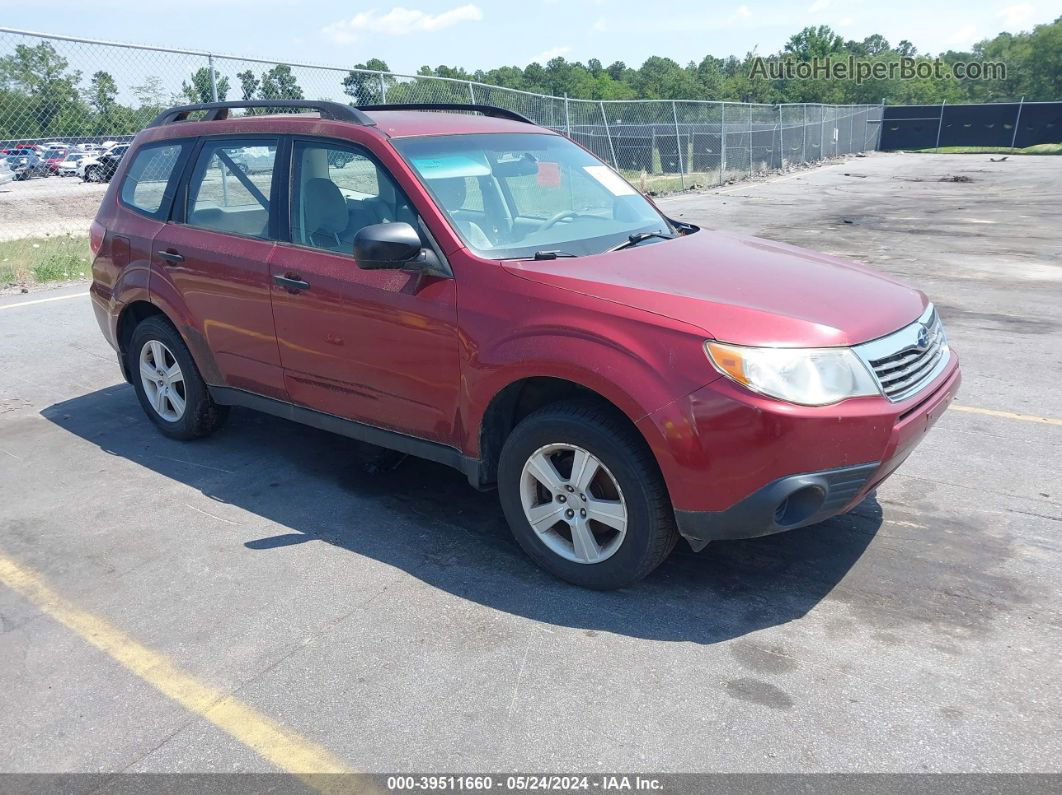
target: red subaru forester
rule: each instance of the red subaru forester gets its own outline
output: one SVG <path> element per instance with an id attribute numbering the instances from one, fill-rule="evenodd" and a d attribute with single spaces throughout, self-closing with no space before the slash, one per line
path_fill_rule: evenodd
<path id="1" fill-rule="evenodd" d="M 936 312 L 922 293 L 855 263 L 782 244 L 705 230 L 669 219 L 619 175 L 577 143 L 509 111 L 487 106 L 347 106 L 328 102 L 276 101 L 280 115 L 263 115 L 262 103 L 217 103 L 168 109 L 136 137 L 108 190 L 91 231 L 94 311 L 148 417 L 170 438 L 193 439 L 217 430 L 231 405 L 248 407 L 456 467 L 479 489 L 495 486 L 515 537 L 534 562 L 572 583 L 605 590 L 630 584 L 654 570 L 683 535 L 696 550 L 713 540 L 755 537 L 815 523 L 854 507 L 905 459 L 957 392 L 961 374 Z M 237 116 L 230 111 L 249 106 L 258 114 Z"/>

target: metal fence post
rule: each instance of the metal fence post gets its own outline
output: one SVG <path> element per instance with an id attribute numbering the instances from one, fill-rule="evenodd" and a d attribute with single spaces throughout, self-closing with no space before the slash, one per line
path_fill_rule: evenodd
<path id="1" fill-rule="evenodd" d="M 819 161 L 825 160 L 825 106 L 820 104 L 820 142 Z"/>
<path id="2" fill-rule="evenodd" d="M 1022 110 L 1023 108 L 1024 96 L 1022 96 L 1020 100 L 1015 123 L 1014 126 L 1014 131 L 1012 136 L 1011 149 L 1015 149 Z"/>
<path id="3" fill-rule="evenodd" d="M 382 72 L 379 75 L 381 101 L 382 105 L 386 103 L 386 86 L 384 76 Z"/>
<path id="4" fill-rule="evenodd" d="M 470 81 L 468 81 L 468 87 L 470 99 L 470 104 L 476 104 L 476 101 L 474 91 L 473 83 Z"/>
<path id="5" fill-rule="evenodd" d="M 880 150 L 884 124 L 884 114 L 886 103 L 886 98 L 883 96 L 881 103 L 877 137 L 875 145 L 875 150 Z"/>
<path id="6" fill-rule="evenodd" d="M 720 147 L 719 184 L 723 184 L 725 172 L 726 150 L 726 140 L 727 134 L 725 120 L 725 116 L 726 102 L 720 103 L 721 114 L 720 119 L 720 139 L 721 137 Z"/>
<path id="7" fill-rule="evenodd" d="M 785 157 L 783 117 L 783 104 L 779 102 L 778 109 L 779 160 L 778 167 L 780 170 L 784 165 Z"/>
<path id="8" fill-rule="evenodd" d="M 801 163 L 807 163 L 806 152 L 807 122 L 807 107 L 806 103 L 802 103 L 803 118 L 802 131 L 802 152 Z"/>
<path id="9" fill-rule="evenodd" d="M 214 57 L 212 54 L 208 54 L 208 64 L 212 101 L 217 103 L 218 97 L 216 75 L 214 63 Z"/>
<path id="10" fill-rule="evenodd" d="M 935 148 L 939 148 L 941 136 L 943 120 L 944 108 L 947 100 L 942 100 L 940 112 L 940 116 L 938 124 L 938 128 L 936 140 Z"/>
<path id="11" fill-rule="evenodd" d="M 603 101 L 599 101 L 600 109 L 611 154 L 614 168 L 618 172 L 618 162 L 613 142 L 611 137 L 609 125 Z"/>
<path id="12" fill-rule="evenodd" d="M 748 145 L 748 160 L 749 158 L 748 171 L 749 177 L 751 178 L 753 174 L 753 142 L 752 119 L 752 107 L 751 104 L 748 108 L 747 121 Z"/>
<path id="13" fill-rule="evenodd" d="M 676 140 L 676 149 L 677 153 L 680 178 L 680 186 L 684 191 L 684 167 L 682 153 L 682 145 L 677 114 L 677 103 L 673 99 L 672 104 L 673 117 Z"/>
<path id="14" fill-rule="evenodd" d="M 571 138 L 571 130 L 569 100 L 567 93 L 565 93 L 564 102 L 565 124 L 567 135 Z"/>

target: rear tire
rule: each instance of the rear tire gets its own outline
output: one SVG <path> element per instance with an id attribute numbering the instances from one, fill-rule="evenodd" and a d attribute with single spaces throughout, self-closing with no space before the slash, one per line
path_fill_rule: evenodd
<path id="1" fill-rule="evenodd" d="M 528 555 L 545 570 L 576 585 L 603 591 L 627 586 L 647 576 L 670 554 L 678 538 L 668 492 L 653 456 L 637 431 L 616 411 L 591 400 L 550 405 L 531 414 L 519 423 L 505 442 L 499 459 L 498 488 L 502 507 L 516 540 Z M 587 480 L 576 471 L 597 473 Z"/>
<path id="2" fill-rule="evenodd" d="M 133 331 L 126 355 L 127 367 L 142 408 L 159 430 L 168 437 L 180 440 L 189 440 L 208 436 L 220 427 L 228 416 L 228 407 L 219 405 L 214 402 L 182 338 L 167 320 L 154 316 L 143 320 Z"/>

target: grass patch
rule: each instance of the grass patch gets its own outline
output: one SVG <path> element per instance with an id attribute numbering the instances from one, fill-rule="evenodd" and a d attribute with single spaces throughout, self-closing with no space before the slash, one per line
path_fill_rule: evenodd
<path id="1" fill-rule="evenodd" d="M 27 285 L 84 278 L 90 275 L 91 267 L 87 235 L 62 235 L 53 237 L 29 238 L 11 241 L 0 241 L 0 287 L 12 285 Z"/>
<path id="2" fill-rule="evenodd" d="M 1062 142 L 1052 144 L 1040 144 L 1027 147 L 1014 149 L 1007 147 L 969 146 L 965 147 L 956 146 L 950 147 L 942 147 L 914 150 L 910 150 L 920 153 L 951 154 L 994 154 L 1037 155 L 1062 155 Z"/>

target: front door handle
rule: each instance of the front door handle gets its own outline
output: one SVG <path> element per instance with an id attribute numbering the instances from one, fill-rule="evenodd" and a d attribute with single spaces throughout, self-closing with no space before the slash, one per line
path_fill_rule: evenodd
<path id="1" fill-rule="evenodd" d="M 185 258 L 180 254 L 174 251 L 160 251 L 158 253 L 159 257 L 172 264 L 178 264 L 184 261 Z"/>
<path id="2" fill-rule="evenodd" d="M 277 275 L 272 278 L 276 284 L 292 292 L 297 292 L 309 289 L 311 285 L 307 282 L 297 277 L 297 275 L 287 276 L 281 276 Z"/>

